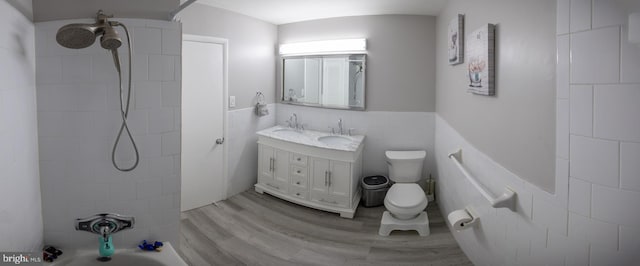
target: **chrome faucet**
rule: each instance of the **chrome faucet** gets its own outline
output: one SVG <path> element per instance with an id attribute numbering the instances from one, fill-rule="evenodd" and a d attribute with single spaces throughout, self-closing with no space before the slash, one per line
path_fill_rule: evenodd
<path id="1" fill-rule="evenodd" d="M 97 260 L 104 261 L 109 261 L 111 258 L 115 251 L 113 244 L 111 235 L 122 230 L 133 228 L 135 221 L 134 217 L 121 215 L 112 213 L 104 213 L 102 214 L 97 214 L 89 217 L 76 219 L 75 226 L 76 230 L 81 231 L 85 231 L 100 235 L 99 242 L 99 252 L 100 256 Z"/>
<path id="2" fill-rule="evenodd" d="M 298 123 L 298 118 L 296 114 L 294 112 L 287 121 L 285 121 L 289 127 L 299 131 L 304 130 L 304 126 L 303 125 Z"/>
<path id="3" fill-rule="evenodd" d="M 297 115 L 294 113 L 293 112 L 291 119 L 292 117 L 292 121 L 295 129 L 296 128 L 297 130 L 298 126 L 298 122 Z"/>
<path id="4" fill-rule="evenodd" d="M 344 134 L 343 129 L 343 121 L 341 117 L 338 121 L 338 124 L 339 134 L 342 135 Z"/>

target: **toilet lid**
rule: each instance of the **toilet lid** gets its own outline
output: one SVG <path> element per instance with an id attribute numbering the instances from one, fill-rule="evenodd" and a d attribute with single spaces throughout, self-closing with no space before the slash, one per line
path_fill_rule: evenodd
<path id="1" fill-rule="evenodd" d="M 402 208 L 412 208 L 418 206 L 426 201 L 426 197 L 424 192 L 418 184 L 414 183 L 395 183 L 389 190 L 386 195 L 386 200 L 395 206 Z"/>
<path id="2" fill-rule="evenodd" d="M 420 159 L 424 159 L 426 156 L 426 151 L 422 150 L 418 150 L 420 151 L 387 151 L 386 150 L 385 155 L 388 159 L 397 160 L 403 160 Z"/>

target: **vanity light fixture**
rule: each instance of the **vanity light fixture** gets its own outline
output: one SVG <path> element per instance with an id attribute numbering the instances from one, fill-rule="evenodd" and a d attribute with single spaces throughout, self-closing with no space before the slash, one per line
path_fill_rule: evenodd
<path id="1" fill-rule="evenodd" d="M 363 38 L 359 39 L 350 39 L 330 40 L 306 42 L 302 42 L 283 44 L 279 45 L 279 53 L 282 55 L 312 55 L 335 54 L 362 54 L 366 53 L 366 39 Z"/>
<path id="2" fill-rule="evenodd" d="M 638 45 L 636 46 L 640 47 L 640 12 L 635 12 L 637 13 L 632 13 L 629 15 L 628 22 L 628 41 L 633 44 Z"/>

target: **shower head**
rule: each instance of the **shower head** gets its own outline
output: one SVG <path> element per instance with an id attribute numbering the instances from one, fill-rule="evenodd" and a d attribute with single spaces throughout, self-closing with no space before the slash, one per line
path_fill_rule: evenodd
<path id="1" fill-rule="evenodd" d="M 56 38 L 57 42 L 61 45 L 67 48 L 76 49 L 80 49 L 85 48 L 90 46 L 94 43 L 96 38 L 96 33 L 101 28 L 94 24 L 69 24 L 60 28 L 57 33 Z"/>
<path id="2" fill-rule="evenodd" d="M 122 45 L 122 41 L 117 32 L 114 28 L 109 25 L 108 25 L 104 28 L 104 32 L 101 38 L 100 43 L 101 41 L 101 45 L 104 49 L 113 50 L 114 50 L 118 48 Z"/>
<path id="3" fill-rule="evenodd" d="M 96 23 L 92 24 L 82 24 L 78 23 L 65 25 L 58 30 L 56 37 L 57 42 L 64 47 L 74 49 L 81 49 L 91 46 L 95 41 L 98 35 L 102 35 L 100 42 L 102 47 L 109 50 L 113 50 L 118 48 L 122 45 L 122 41 L 115 29 L 112 27 L 122 25 L 118 22 L 114 21 L 107 21 L 111 16 L 105 16 L 101 9 L 97 14 Z"/>

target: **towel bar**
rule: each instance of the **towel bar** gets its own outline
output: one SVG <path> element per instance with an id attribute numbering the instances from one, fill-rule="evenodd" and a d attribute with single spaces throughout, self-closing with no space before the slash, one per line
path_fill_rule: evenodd
<path id="1" fill-rule="evenodd" d="M 515 199 L 516 193 L 508 187 L 506 187 L 504 193 L 500 196 L 496 198 L 482 185 L 468 172 L 460 162 L 460 159 L 462 152 L 461 148 L 458 151 L 450 154 L 448 156 L 456 165 L 464 175 L 483 196 L 488 200 L 492 207 L 497 208 L 507 208 L 515 212 Z"/>

